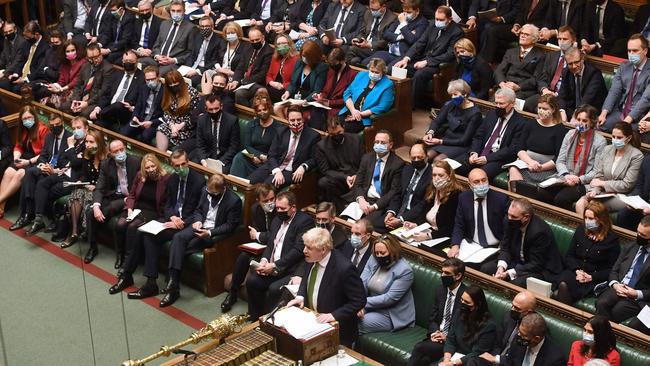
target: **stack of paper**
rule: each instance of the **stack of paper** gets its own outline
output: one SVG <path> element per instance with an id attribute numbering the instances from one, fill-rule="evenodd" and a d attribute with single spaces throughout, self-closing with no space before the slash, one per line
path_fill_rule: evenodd
<path id="1" fill-rule="evenodd" d="M 442 159 L 447 162 L 453 170 L 455 170 L 462 165 L 461 163 L 453 159 L 449 158 Z"/>
<path id="2" fill-rule="evenodd" d="M 296 339 L 307 340 L 334 328 L 328 323 L 319 323 L 316 319 L 315 313 L 302 310 L 296 307 L 288 307 L 278 311 L 275 315 L 274 325 L 285 328 L 288 333 Z"/>
<path id="3" fill-rule="evenodd" d="M 553 176 L 539 183 L 538 186 L 542 188 L 547 188 L 551 186 L 558 185 L 563 185 L 565 182 L 564 178 L 555 176 Z"/>
<path id="4" fill-rule="evenodd" d="M 502 168 L 509 168 L 507 167 L 513 166 L 519 169 L 528 169 L 528 165 L 522 160 L 518 159 L 513 162 L 506 164 L 503 165 Z"/>
<path id="5" fill-rule="evenodd" d="M 208 169 L 215 170 L 217 173 L 222 174 L 224 164 L 221 161 L 210 158 L 206 159 L 206 165 Z"/>
<path id="6" fill-rule="evenodd" d="M 648 208 L 650 208 L 650 204 L 637 195 L 633 196 L 627 196 L 623 194 L 618 194 L 617 197 L 627 205 L 637 210 L 642 210 Z"/>
<path id="7" fill-rule="evenodd" d="M 420 244 L 429 247 L 433 247 L 444 243 L 450 240 L 450 237 L 442 237 L 435 239 L 427 240 L 420 242 Z"/>
<path id="8" fill-rule="evenodd" d="M 342 216 L 346 216 L 354 220 L 358 220 L 363 216 L 363 212 L 360 207 L 360 205 L 356 202 L 352 202 L 346 207 L 340 215 Z"/>
<path id="9" fill-rule="evenodd" d="M 483 248 L 480 244 L 467 241 L 466 239 L 463 239 L 460 245 L 458 258 L 465 262 L 470 263 L 482 263 L 489 257 L 499 251 L 498 247 L 491 247 Z"/>
<path id="10" fill-rule="evenodd" d="M 163 225 L 165 224 L 155 220 L 153 220 L 146 223 L 146 224 L 139 227 L 138 226 L 138 231 L 146 233 L 149 233 L 153 235 L 156 235 L 162 231 L 166 229 Z"/>

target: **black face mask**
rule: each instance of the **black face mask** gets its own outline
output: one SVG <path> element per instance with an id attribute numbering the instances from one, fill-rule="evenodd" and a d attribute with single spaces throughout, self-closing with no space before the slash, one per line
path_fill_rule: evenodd
<path id="1" fill-rule="evenodd" d="M 259 42 L 255 43 L 251 43 L 251 45 L 255 50 L 259 50 L 263 47 L 263 43 L 262 42 Z"/>
<path id="2" fill-rule="evenodd" d="M 5 39 L 6 39 L 11 42 L 15 39 L 16 35 L 15 31 L 14 33 L 4 35 Z"/>
<path id="3" fill-rule="evenodd" d="M 63 130 L 63 126 L 61 125 L 57 125 L 59 126 L 51 126 L 50 128 L 52 133 L 56 136 L 60 135 Z"/>
<path id="4" fill-rule="evenodd" d="M 381 257 L 375 257 L 377 262 L 378 263 L 380 267 L 384 268 L 389 266 L 391 262 L 390 254 L 385 256 Z"/>
<path id="5" fill-rule="evenodd" d="M 279 212 L 276 212 L 276 216 L 282 221 L 285 222 L 289 220 L 290 219 L 289 214 L 287 211 L 281 212 L 277 211 Z"/>
<path id="6" fill-rule="evenodd" d="M 219 112 L 211 113 L 209 113 L 210 116 L 213 121 L 215 121 L 215 122 L 220 120 L 221 112 L 220 110 Z"/>
<path id="7" fill-rule="evenodd" d="M 520 337 L 522 336 L 517 335 L 516 341 L 518 342 L 516 343 L 523 347 L 528 347 L 530 342 L 531 341 L 526 340 L 522 338 Z"/>
<path id="8" fill-rule="evenodd" d="M 331 136 L 331 138 L 334 143 L 339 145 L 343 143 L 344 139 L 344 135 L 342 134 L 339 134 Z"/>
<path id="9" fill-rule="evenodd" d="M 411 162 L 412 167 L 417 170 L 421 170 L 422 169 L 426 166 L 426 162 L 423 160 L 415 160 Z"/>
<path id="10" fill-rule="evenodd" d="M 218 193 L 208 192 L 213 202 L 217 201 L 221 198 L 222 194 L 221 192 Z"/>
<path id="11" fill-rule="evenodd" d="M 337 64 L 333 64 L 329 66 L 333 69 L 333 70 L 337 72 L 341 69 L 343 65 L 339 63 Z"/>
<path id="12" fill-rule="evenodd" d="M 521 313 L 515 310 L 510 309 L 510 316 L 515 322 L 519 322 L 521 318 Z"/>
<path id="13" fill-rule="evenodd" d="M 441 281 L 444 287 L 446 288 L 450 288 L 453 284 L 455 281 L 454 277 L 451 275 L 442 275 L 441 277 Z"/>
<path id="14" fill-rule="evenodd" d="M 503 108 L 497 107 L 495 110 L 497 117 L 502 118 L 504 118 L 506 115 L 506 110 Z"/>
<path id="15" fill-rule="evenodd" d="M 150 13 L 141 13 L 143 14 L 139 14 L 139 17 L 144 20 L 147 20 L 151 18 L 152 14 Z"/>
<path id="16" fill-rule="evenodd" d="M 137 63 L 127 62 L 122 64 L 125 71 L 130 73 L 135 71 L 137 67 L 136 64 Z"/>
<path id="17" fill-rule="evenodd" d="M 636 241 L 639 246 L 643 247 L 648 245 L 649 241 L 648 239 L 643 238 L 637 234 Z"/>
<path id="18" fill-rule="evenodd" d="M 224 94 L 225 87 L 214 87 L 213 85 L 212 94 L 219 95 L 221 95 L 220 96 Z"/>
<path id="19" fill-rule="evenodd" d="M 521 228 L 522 224 L 523 223 L 519 220 L 514 220 L 508 219 L 508 225 L 509 229 L 513 230 L 517 230 Z"/>
<path id="20" fill-rule="evenodd" d="M 25 39 L 30 45 L 34 45 L 37 41 L 36 38 L 25 38 Z"/>
<path id="21" fill-rule="evenodd" d="M 179 84 L 180 85 L 169 86 L 169 89 L 172 93 L 177 94 L 179 93 L 181 89 L 181 85 Z"/>
<path id="22" fill-rule="evenodd" d="M 467 314 L 471 312 L 471 308 L 470 306 L 466 304 L 461 302 L 460 305 L 460 311 L 463 313 Z"/>

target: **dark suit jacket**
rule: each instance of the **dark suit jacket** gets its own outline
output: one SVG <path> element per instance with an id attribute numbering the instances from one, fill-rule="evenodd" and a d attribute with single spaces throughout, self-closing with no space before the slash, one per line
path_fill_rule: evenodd
<path id="1" fill-rule="evenodd" d="M 510 337 L 515 329 L 519 327 L 519 321 L 515 321 L 507 312 L 503 318 L 503 324 L 497 329 L 498 335 L 498 341 L 495 345 L 491 353 L 491 354 L 495 355 L 500 354 L 505 350 L 509 343 L 516 344 L 516 334 L 513 338 L 511 343 L 510 341 Z"/>
<path id="2" fill-rule="evenodd" d="M 191 41 L 197 31 L 195 26 L 189 20 L 183 20 L 178 27 L 177 34 L 174 42 L 169 49 L 169 57 L 176 58 L 177 60 L 177 65 L 187 65 L 191 50 Z M 161 23 L 158 35 L 152 48 L 152 57 L 161 54 L 165 41 L 173 26 L 173 22 L 170 20 L 165 20 Z M 172 32 L 169 38 L 171 43 Z"/>
<path id="3" fill-rule="evenodd" d="M 42 37 L 36 48 L 30 65 L 28 77 L 30 80 L 34 80 L 37 75 L 47 66 L 47 56 L 49 53 L 50 47 L 45 38 Z M 20 62 L 11 64 L 10 68 L 7 69 L 5 73 L 7 75 L 15 73 L 22 77 L 22 68 L 27 62 L 31 47 L 31 43 L 25 42 L 22 47 L 22 50 L 18 52 L 17 56 L 20 60 Z"/>
<path id="4" fill-rule="evenodd" d="M 314 130 L 306 126 L 302 131 L 299 140 L 293 159 L 292 169 L 294 171 L 303 164 L 307 165 L 307 170 L 313 169 L 316 165 L 314 154 L 315 146 L 320 139 L 320 135 Z M 280 166 L 287 154 L 292 133 L 289 129 L 284 129 L 278 132 L 270 147 L 267 160 L 265 167 L 272 170 Z"/>
<path id="5" fill-rule="evenodd" d="M 496 2 L 496 9 L 497 15 L 503 18 L 505 24 L 513 24 L 520 11 L 521 7 L 521 0 L 501 0 Z M 483 11 L 494 7 L 492 5 L 490 0 L 479 0 L 479 10 Z"/>
<path id="6" fill-rule="evenodd" d="M 600 110 L 607 95 L 607 90 L 603 76 L 600 70 L 596 68 L 589 63 L 585 63 L 583 74 L 581 80 L 581 88 L 580 92 L 581 100 L 581 104 L 588 104 Z M 567 116 L 572 116 L 576 108 L 576 88 L 575 75 L 566 68 L 563 73 L 561 86 L 558 92 L 558 97 L 561 108 L 565 109 Z"/>
<path id="7" fill-rule="evenodd" d="M 112 72 L 112 74 L 108 80 L 108 84 L 100 98 L 97 104 L 100 108 L 104 108 L 111 104 L 113 97 L 121 92 L 120 84 L 126 72 L 117 70 Z M 141 87 L 146 86 L 144 74 L 141 70 L 137 69 L 131 77 L 131 81 L 129 87 L 125 96 L 124 101 L 133 106 L 137 105 Z"/>
<path id="8" fill-rule="evenodd" d="M 59 70 L 62 63 L 62 61 L 60 57 L 60 53 L 62 46 L 52 47 L 50 46 L 47 51 L 41 69 L 34 70 L 34 72 L 30 74 L 29 78 L 32 83 L 36 82 L 40 82 L 53 83 L 58 81 L 60 76 Z"/>
<path id="9" fill-rule="evenodd" d="M 341 247 L 336 249 L 348 259 L 348 260 L 352 261 L 354 254 L 354 249 L 351 244 L 349 240 L 346 240 L 341 246 Z M 356 267 L 360 275 L 362 273 L 369 258 L 372 253 L 372 244 L 368 243 L 369 247 L 362 256 L 359 260 L 357 267 Z"/>
<path id="10" fill-rule="evenodd" d="M 515 23 L 516 23 L 522 26 L 525 24 L 533 24 L 540 28 L 544 27 L 548 27 L 549 22 L 548 15 L 551 8 L 551 0 L 539 0 L 534 8 L 531 12 L 531 7 L 533 0 L 522 0 L 521 3 L 521 7 L 516 18 Z"/>
<path id="11" fill-rule="evenodd" d="M 579 32 L 582 27 L 583 17 L 587 0 L 573 0 L 569 6 L 567 17 L 566 25 L 570 26 L 574 31 Z M 561 25 L 562 7 L 559 0 L 552 0 L 549 9 L 547 21 L 547 26 L 550 29 L 558 29 Z"/>
<path id="12" fill-rule="evenodd" d="M 514 161 L 519 150 L 520 140 L 520 136 L 523 126 L 527 122 L 525 118 L 521 116 L 518 112 L 514 111 L 507 124 L 505 132 L 503 132 L 502 139 L 499 150 L 488 154 L 487 159 L 488 162 L 501 162 L 504 164 Z M 475 152 L 480 155 L 484 147 L 488 142 L 493 131 L 497 123 L 498 119 L 495 111 L 492 110 L 487 113 L 485 118 L 479 127 L 473 140 L 471 145 L 470 152 Z"/>
<path id="13" fill-rule="evenodd" d="M 197 68 L 202 72 L 208 69 L 212 69 L 216 63 L 221 63 L 226 47 L 225 41 L 217 34 L 214 32 L 209 42 L 204 55 L 204 66 Z M 187 62 L 187 66 L 193 66 L 199 56 L 200 49 L 204 39 L 200 33 L 196 33 L 192 40 L 191 49 L 191 54 Z"/>
<path id="14" fill-rule="evenodd" d="M 215 13 L 213 14 L 218 17 L 219 15 L 223 14 L 227 15 L 231 15 L 235 12 L 234 8 L 236 1 L 232 0 L 213 0 L 210 4 L 211 11 Z"/>
<path id="15" fill-rule="evenodd" d="M 427 336 L 426 340 L 430 339 L 431 334 L 439 330 L 442 323 L 447 299 L 448 289 L 440 282 L 435 291 L 435 300 L 433 304 L 429 318 L 429 322 Z M 455 319 L 460 311 L 460 300 L 465 290 L 466 286 L 461 282 L 455 296 L 452 314 L 452 319 Z"/>
<path id="16" fill-rule="evenodd" d="M 144 83 L 139 86 L 138 92 L 137 103 L 135 104 L 133 116 L 138 118 L 142 122 L 146 116 L 145 114 L 147 103 L 148 96 L 151 91 L 147 85 Z M 156 121 L 163 116 L 163 111 L 161 105 L 163 94 L 164 87 L 160 85 L 159 89 L 154 97 L 152 104 L 152 108 L 154 108 L 152 115 L 151 120 L 155 122 Z"/>
<path id="17" fill-rule="evenodd" d="M 289 20 L 291 28 L 298 31 L 300 23 L 307 23 L 307 17 L 312 9 L 312 1 L 301 1 L 295 6 L 290 10 Z M 330 4 L 330 0 L 321 0 L 316 8 L 313 13 L 312 17 L 313 25 L 318 26 L 327 11 Z"/>
<path id="18" fill-rule="evenodd" d="M 205 159 L 210 158 L 221 161 L 224 165 L 229 166 L 233 158 L 240 148 L 240 131 L 237 117 L 226 112 L 222 111 L 218 139 L 218 152 L 213 150 L 213 141 L 215 137 L 213 134 L 213 123 L 209 114 L 205 113 L 198 118 L 196 129 L 197 152 L 200 159 Z"/>
<path id="19" fill-rule="evenodd" d="M 339 332 L 341 344 L 350 345 L 358 338 L 358 311 L 364 308 L 366 301 L 365 290 L 358 271 L 344 255 L 335 250 L 331 254 L 322 276 L 318 294 L 317 309 L 314 309 L 307 294 L 308 279 L 305 277 L 301 282 L 298 295 L 305 297 L 305 305 L 320 313 L 330 313 L 339 323 Z M 308 264 L 307 273 L 311 271 L 313 264 Z"/>
<path id="20" fill-rule="evenodd" d="M 252 83 L 256 83 L 261 85 L 265 85 L 265 79 L 271 60 L 273 54 L 273 50 L 268 43 L 266 43 L 258 52 L 257 56 L 253 61 L 253 56 L 254 50 L 250 44 L 245 44 L 240 54 L 240 59 L 234 69 L 233 81 L 239 81 L 241 85 Z M 251 60 L 253 63 L 252 70 L 249 76 L 246 78 L 246 73 L 250 65 Z M 235 62 L 234 58 L 232 63 Z"/>
<path id="21" fill-rule="evenodd" d="M 477 358 L 482 353 L 491 351 L 497 342 L 496 325 L 493 319 L 489 317 L 480 329 L 477 330 L 479 334 L 473 335 L 471 342 L 466 340 L 465 326 L 461 317 L 459 315 L 452 324 L 444 344 L 444 352 L 452 354 L 459 353 L 464 355 L 461 359 L 462 363 L 466 364 L 469 359 Z"/>
<path id="22" fill-rule="evenodd" d="M 519 229 L 510 230 L 506 229 L 503 239 L 500 244 L 498 259 L 507 262 L 509 269 L 514 268 L 519 276 L 530 274 L 542 274 L 548 280 L 548 275 L 557 274 L 562 271 L 562 263 L 561 259 L 554 236 L 548 224 L 543 220 L 535 215 L 533 215 L 527 227 L 523 245 L 523 250 L 524 262 L 520 262 L 520 254 L 521 232 Z"/>
<path id="23" fill-rule="evenodd" d="M 112 196 L 116 193 L 117 188 L 119 184 L 117 173 L 117 165 L 113 157 L 111 157 L 102 161 L 100 165 L 99 175 L 95 189 L 93 192 L 93 203 L 103 203 L 103 200 Z M 140 167 L 140 158 L 130 155 L 127 156 L 126 164 L 128 187 L 129 191 L 131 190 L 135 176 L 139 173 Z"/>
<path id="24" fill-rule="evenodd" d="M 591 275 L 593 284 L 597 284 L 607 280 L 611 270 L 620 253 L 620 248 L 619 239 L 617 235 L 610 231 L 602 241 L 595 243 L 586 236 L 584 225 L 581 224 L 576 228 L 569 247 L 564 259 L 564 264 L 567 271 L 575 272 L 575 270 L 580 269 Z"/>
<path id="25" fill-rule="evenodd" d="M 381 211 L 386 208 L 394 196 L 399 194 L 400 190 L 400 178 L 404 163 L 394 152 L 390 152 L 386 161 L 381 180 L 382 193 L 380 198 L 375 203 Z M 365 154 L 362 158 L 354 185 L 351 190 L 343 198 L 350 202 L 353 201 L 358 197 L 363 197 L 367 198 L 367 193 L 372 183 L 374 171 L 377 159 L 376 153 L 372 151 Z"/>
<path id="26" fill-rule="evenodd" d="M 582 30 L 579 33 L 578 39 L 586 39 L 591 45 L 597 42 L 601 43 L 602 48 L 594 50 L 592 54 L 600 56 L 609 52 L 617 40 L 627 38 L 627 25 L 625 21 L 625 16 L 623 8 L 619 4 L 608 0 L 603 19 L 603 30 L 604 40 L 599 40 L 598 30 L 596 28 L 596 4 L 592 2 L 588 2 L 585 7 Z"/>
<path id="27" fill-rule="evenodd" d="M 358 171 L 361 158 L 363 154 L 363 147 L 357 135 L 349 133 L 344 133 L 344 141 L 342 145 L 337 145 L 328 137 L 324 138 L 318 142 L 315 148 L 315 159 L 318 165 L 319 172 L 323 175 L 342 180 L 346 179 L 347 176 L 352 176 Z M 345 155 L 341 153 L 346 151 L 353 152 Z"/>
<path id="28" fill-rule="evenodd" d="M 403 212 L 402 216 L 405 221 L 417 222 L 421 223 L 425 221 L 418 221 L 426 215 L 425 208 L 426 204 L 425 195 L 427 188 L 431 183 L 431 166 L 427 164 L 421 173 L 421 176 L 413 191 L 411 200 L 410 209 Z M 388 211 L 392 211 L 396 215 L 398 214 L 404 202 L 408 187 L 415 171 L 415 169 L 409 164 L 405 164 L 400 175 L 400 189 L 398 194 L 394 195 L 388 206 Z"/>
<path id="29" fill-rule="evenodd" d="M 458 205 L 458 198 L 461 192 L 462 191 L 454 191 L 449 196 L 445 203 L 441 204 L 436 215 L 436 223 L 439 230 L 431 232 L 432 238 L 451 237 L 454 227 L 454 222 Z M 427 201 L 423 199 L 425 204 L 419 216 L 415 222 L 419 224 L 427 222 L 426 215 L 434 205 L 434 201 Z"/>
<path id="30" fill-rule="evenodd" d="M 438 29 L 433 22 L 430 24 L 425 33 L 404 55 L 409 57 L 411 63 L 423 60 L 427 60 L 427 66 L 432 67 L 436 67 L 442 63 L 452 62 L 455 58 L 453 46 L 458 40 L 464 36 L 463 30 L 456 23 L 452 22 L 443 29 Z"/>
<path id="31" fill-rule="evenodd" d="M 559 60 L 561 56 L 561 51 L 552 51 L 550 52 L 546 52 L 545 56 L 545 60 L 542 66 L 536 70 L 539 72 L 537 79 L 537 89 L 540 94 L 543 88 L 549 88 L 559 64 Z M 568 69 L 565 62 L 563 69 L 563 71 Z M 563 76 L 562 71 L 559 75 Z"/>
<path id="32" fill-rule="evenodd" d="M 507 50 L 501 62 L 495 70 L 494 75 L 496 85 L 504 81 L 510 81 L 519 85 L 520 89 L 517 93 L 517 97 L 524 99 L 534 94 L 538 93 L 537 86 L 537 78 L 546 60 L 545 52 L 535 46 L 528 52 L 523 60 L 519 59 L 521 48 L 518 46 Z"/>
<path id="33" fill-rule="evenodd" d="M 639 171 L 639 175 L 635 186 L 633 190 L 629 195 L 631 196 L 638 195 L 642 198 L 647 201 L 650 199 L 650 156 L 646 156 L 643 160 Z M 4 158 L 4 148 L 2 154 Z"/>
<path id="34" fill-rule="evenodd" d="M 170 175 L 161 176 L 156 183 L 155 192 L 155 205 L 158 216 L 161 217 L 164 215 L 167 197 L 168 195 L 166 191 L 167 187 L 167 181 Z M 141 172 L 138 171 L 133 179 L 125 204 L 125 209 L 134 209 L 136 204 L 138 201 L 145 183 L 142 179 Z"/>
<path id="35" fill-rule="evenodd" d="M 49 163 L 53 156 L 53 152 L 55 137 L 51 132 L 45 136 L 44 144 L 38 159 L 36 163 Z M 66 162 L 61 159 L 65 150 L 67 147 L 67 138 L 72 135 L 70 131 L 64 130 L 63 134 L 59 142 L 59 147 L 57 161 L 55 167 L 64 167 Z"/>
<path id="36" fill-rule="evenodd" d="M 609 275 L 609 281 L 622 281 L 631 267 L 640 247 L 635 242 L 629 242 L 624 245 L 621 252 L 616 261 Z M 634 288 L 642 291 L 644 300 L 642 301 L 647 301 L 650 296 L 650 260 L 646 260 L 646 261 L 642 268 L 641 274 Z"/>
<path id="37" fill-rule="evenodd" d="M 205 177 L 194 169 L 190 169 L 186 179 L 184 199 L 182 209 L 182 217 L 186 226 L 193 224 L 188 219 L 194 212 L 198 205 L 201 195 L 206 183 Z M 178 212 L 176 210 L 176 204 L 178 200 L 180 177 L 176 174 L 171 174 L 167 180 L 167 186 L 166 191 L 168 196 L 166 202 L 164 210 L 164 220 L 168 221 L 173 216 L 178 216 Z"/>
<path id="38" fill-rule="evenodd" d="M 112 40 L 110 37 L 112 33 L 111 31 L 114 20 L 113 16 L 111 14 L 111 9 L 110 4 L 107 0 L 100 4 L 100 0 L 92 0 L 90 12 L 88 13 L 85 25 L 85 33 L 89 33 L 94 35 L 97 36 L 97 42 L 102 44 L 105 48 Z M 95 18 L 102 5 L 106 5 L 106 8 L 103 13 L 100 22 L 99 31 L 95 35 L 94 31 L 96 24 Z"/>
<path id="39" fill-rule="evenodd" d="M 566 365 L 566 358 L 563 351 L 554 343 L 550 337 L 546 336 L 544 339 L 544 343 L 537 355 L 535 362 L 533 366 L 561 366 Z M 526 347 L 521 346 L 515 342 L 512 346 L 508 355 L 501 358 L 500 361 L 500 365 L 507 366 L 520 366 L 524 359 L 527 349 Z"/>
<path id="40" fill-rule="evenodd" d="M 477 98 L 485 100 L 489 100 L 489 91 L 494 85 L 494 78 L 492 69 L 480 55 L 476 55 L 476 60 L 471 71 L 471 79 L 470 88 Z M 461 79 L 464 69 L 463 65 L 457 64 L 455 79 Z"/>
<path id="41" fill-rule="evenodd" d="M 71 100 L 82 100 L 82 97 L 88 93 L 88 97 L 87 101 L 89 105 L 97 105 L 101 96 L 111 87 L 111 76 L 114 71 L 113 66 L 105 60 L 95 69 L 94 74 L 90 62 L 83 65 L 79 75 L 79 80 L 71 96 Z M 89 91 L 85 91 L 86 84 L 92 75 L 93 79 L 92 85 Z"/>
<path id="42" fill-rule="evenodd" d="M 398 42 L 398 46 L 400 51 L 400 55 L 404 56 L 408 51 L 422 36 L 429 26 L 427 19 L 420 14 L 415 19 L 409 22 L 401 29 L 399 34 L 394 34 L 399 24 L 399 20 L 394 22 L 384 31 L 383 37 L 386 42 L 391 43 Z M 398 41 L 397 38 L 401 34 L 404 38 Z"/>
<path id="43" fill-rule="evenodd" d="M 13 161 L 13 153 L 12 155 L 14 145 L 11 140 L 10 131 L 5 121 L 0 119 L 0 161 L 4 162 L 8 160 Z"/>
<path id="44" fill-rule="evenodd" d="M 455 214 L 454 227 L 451 239 L 451 244 L 460 244 L 463 239 L 473 240 L 475 229 L 474 202 L 474 193 L 471 191 L 466 191 L 459 194 L 458 202 L 458 206 Z M 495 238 L 502 239 L 504 234 L 504 228 L 503 221 L 507 214 L 509 199 L 505 194 L 493 190 L 488 190 L 485 213 L 487 216 L 488 225 Z"/>
<path id="45" fill-rule="evenodd" d="M 308 101 L 313 101 L 313 94 L 320 93 L 324 87 L 329 67 L 323 62 L 319 62 L 316 66 L 312 68 L 308 77 L 307 83 L 307 87 L 310 92 L 309 94 L 303 95 L 300 97 Z M 300 82 L 305 65 L 302 61 L 296 61 L 292 74 L 291 81 L 287 89 L 291 98 L 300 88 Z"/>
<path id="46" fill-rule="evenodd" d="M 73 33 L 74 28 L 74 24 L 78 14 L 77 0 L 63 0 L 63 28 L 65 33 L 64 36 L 68 33 Z M 90 6 L 91 1 L 87 1 Z"/>
<path id="47" fill-rule="evenodd" d="M 348 10 L 348 12 L 341 30 L 341 39 L 343 40 L 343 44 L 351 44 L 352 39 L 356 37 L 363 28 L 363 17 L 366 11 L 366 7 L 361 4 L 357 1 L 354 1 Z M 322 31 L 320 36 L 324 35 L 323 31 L 334 27 L 342 7 L 340 3 L 331 3 L 324 16 L 318 24 L 318 28 Z"/>
<path id="48" fill-rule="evenodd" d="M 633 23 L 632 22 L 630 33 L 634 34 L 635 33 L 641 33 L 643 30 L 650 16 L 650 4 L 646 4 L 639 6 L 636 12 Z"/>
<path id="49" fill-rule="evenodd" d="M 479 4 L 479 0 L 449 0 L 449 6 L 453 8 L 460 18 L 463 23 L 467 20 L 469 16 L 477 17 L 477 13 Z M 420 10 L 423 16 L 428 19 L 433 19 L 437 8 L 442 5 L 447 5 L 447 1 L 443 0 L 438 0 L 434 1 L 425 1 L 420 4 Z"/>
<path id="50" fill-rule="evenodd" d="M 278 277 L 282 277 L 293 273 L 300 263 L 304 261 L 303 249 L 304 245 L 302 235 L 308 230 L 314 227 L 313 219 L 308 215 L 300 211 L 297 211 L 290 223 L 286 231 L 283 242 L 280 259 L 274 262 L 278 273 Z M 262 257 L 270 261 L 271 255 L 274 248 L 274 241 L 281 226 L 282 222 L 277 216 L 272 221 L 267 238 L 266 247 Z"/>
<path id="51" fill-rule="evenodd" d="M 275 216 L 275 211 L 270 213 L 266 213 L 259 204 L 260 203 L 256 202 L 251 206 L 251 226 L 255 228 L 260 234 L 258 240 L 261 243 L 267 243 L 268 239 L 268 232 L 270 228 L 272 220 Z"/>
<path id="52" fill-rule="evenodd" d="M 27 43 L 20 33 L 22 33 L 17 31 L 13 44 L 4 38 L 3 43 L 3 47 L 2 52 L 0 55 L 0 68 L 8 70 L 16 70 L 21 69 L 24 62 L 24 60 L 21 64 L 21 55 L 25 46 Z"/>
<path id="53" fill-rule="evenodd" d="M 103 46 L 112 52 L 121 53 L 128 49 L 134 37 L 134 30 L 135 16 L 126 9 L 125 12 L 121 19 L 114 19 L 112 27 L 110 29 L 110 34 L 109 43 Z"/>
<path id="54" fill-rule="evenodd" d="M 218 208 L 215 220 L 214 228 L 209 230 L 212 237 L 218 235 L 227 235 L 233 233 L 237 228 L 241 222 L 242 216 L 242 200 L 231 190 L 226 188 Z M 205 221 L 209 210 L 210 202 L 208 198 L 207 190 L 203 190 L 199 203 L 192 216 L 187 218 L 187 221 L 191 223 Z"/>
<path id="55" fill-rule="evenodd" d="M 152 49 L 152 48 L 158 37 L 159 32 L 162 19 L 154 15 L 152 15 L 150 19 L 149 33 L 148 38 L 148 49 Z M 136 50 L 141 47 L 139 43 L 142 36 L 144 20 L 139 18 L 134 21 L 133 28 L 133 34 L 130 40 L 130 47 Z"/>
<path id="56" fill-rule="evenodd" d="M 372 42 L 372 51 L 382 50 L 386 50 L 388 46 L 388 42 L 384 39 L 383 35 L 386 30 L 390 25 L 398 19 L 394 13 L 387 9 L 379 24 L 376 34 Z M 374 19 L 370 10 L 368 9 L 363 17 L 363 28 L 359 33 L 357 37 L 362 37 L 367 40 L 372 30 L 372 26 Z"/>
<path id="57" fill-rule="evenodd" d="M 245 10 L 251 19 L 261 20 L 261 16 L 263 11 L 262 5 L 266 0 L 249 0 L 246 10 Z M 286 0 L 267 0 L 271 2 L 270 5 L 269 18 L 265 21 L 269 21 L 275 16 L 277 17 L 278 13 L 282 11 L 282 2 L 286 2 Z"/>

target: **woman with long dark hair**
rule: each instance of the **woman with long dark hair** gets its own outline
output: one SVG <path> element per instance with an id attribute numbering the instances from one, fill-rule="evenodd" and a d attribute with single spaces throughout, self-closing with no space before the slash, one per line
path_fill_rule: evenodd
<path id="1" fill-rule="evenodd" d="M 485 352 L 491 351 L 497 339 L 496 326 L 490 315 L 486 299 L 483 290 L 477 286 L 473 285 L 466 288 L 461 298 L 460 309 L 459 315 L 452 323 L 444 345 L 444 357 L 439 366 L 465 365 L 470 359 L 477 358 Z M 457 360 L 452 361 L 451 358 L 456 352 L 465 355 Z"/>
<path id="2" fill-rule="evenodd" d="M 616 348 L 616 337 L 612 329 L 609 321 L 604 316 L 596 315 L 589 319 L 583 328 L 583 332 L 582 339 L 573 342 L 569 356 L 567 366 L 581 366 L 591 359 L 601 359 L 605 360 L 612 366 L 620 366 L 620 356 Z"/>
<path id="3" fill-rule="evenodd" d="M 163 121 L 159 126 L 156 135 L 156 145 L 158 149 L 166 151 L 170 145 L 177 146 L 189 139 L 193 134 L 195 127 L 195 122 L 191 117 L 192 111 L 198 106 L 199 94 L 197 90 L 186 83 L 180 72 L 174 70 L 168 72 L 165 76 L 164 92 L 161 106 L 164 112 L 163 117 Z"/>
<path id="4" fill-rule="evenodd" d="M 81 69 L 86 63 L 85 48 L 80 46 L 71 40 L 68 40 L 63 43 L 58 56 L 60 59 L 59 76 L 57 82 L 53 83 L 47 84 L 47 96 L 40 101 L 43 103 L 58 108 L 65 108 L 61 106 L 69 104 L 71 95 L 79 80 L 79 76 Z"/>

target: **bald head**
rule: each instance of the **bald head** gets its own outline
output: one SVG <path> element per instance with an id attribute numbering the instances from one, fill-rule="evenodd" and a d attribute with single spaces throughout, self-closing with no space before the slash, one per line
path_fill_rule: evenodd
<path id="1" fill-rule="evenodd" d="M 470 172 L 468 176 L 469 183 L 473 186 L 484 184 L 488 183 L 488 179 L 487 175 L 485 171 L 479 168 L 475 168 L 470 171 Z"/>
<path id="2" fill-rule="evenodd" d="M 520 292 L 513 298 L 512 305 L 513 310 L 518 311 L 523 316 L 534 311 L 536 306 L 536 299 L 534 294 L 529 291 L 525 290 Z"/>
<path id="3" fill-rule="evenodd" d="M 410 152 L 410 157 L 411 161 L 418 160 L 424 160 L 426 156 L 426 152 L 423 145 L 421 144 L 415 144 L 411 147 Z"/>

